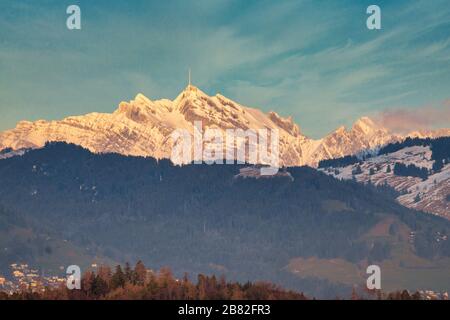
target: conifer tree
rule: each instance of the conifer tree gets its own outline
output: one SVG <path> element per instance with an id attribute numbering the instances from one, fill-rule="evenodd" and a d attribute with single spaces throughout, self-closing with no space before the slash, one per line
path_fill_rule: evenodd
<path id="1" fill-rule="evenodd" d="M 146 267 L 145 266 L 141 260 L 139 260 L 136 265 L 134 271 L 136 283 L 140 285 L 144 284 L 146 279 L 147 271 Z"/>
<path id="2" fill-rule="evenodd" d="M 111 285 L 112 289 L 116 289 L 117 288 L 122 287 L 125 285 L 126 279 L 125 275 L 120 265 L 119 264 L 116 268 L 115 272 L 112 277 L 111 281 Z"/>

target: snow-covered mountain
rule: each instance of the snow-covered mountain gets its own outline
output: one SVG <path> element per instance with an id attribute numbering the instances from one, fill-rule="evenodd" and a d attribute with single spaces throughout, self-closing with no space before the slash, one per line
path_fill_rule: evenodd
<path id="1" fill-rule="evenodd" d="M 22 121 L 17 124 L 16 128 L 0 133 L 0 149 L 9 148 L 16 150 L 41 147 L 48 141 L 62 141 L 79 145 L 97 153 L 110 152 L 139 156 L 151 156 L 157 158 L 170 158 L 173 144 L 171 133 L 176 129 L 185 129 L 192 133 L 194 121 L 202 121 L 203 129 L 212 128 L 221 130 L 232 129 L 279 129 L 280 164 L 287 166 L 309 165 L 316 166 L 320 160 L 344 156 L 376 148 L 384 144 L 402 139 L 403 137 L 391 133 L 366 117 L 359 119 L 350 130 L 341 127 L 320 140 L 311 139 L 302 134 L 298 125 L 293 122 L 292 118 L 283 118 L 274 112 L 264 113 L 260 110 L 244 106 L 221 95 L 209 96 L 196 87 L 190 85 L 173 100 L 163 99 L 153 101 L 141 94 L 137 95 L 133 101 L 120 103 L 118 109 L 111 113 L 90 113 L 85 115 L 68 117 L 59 121 Z M 421 132 L 416 135 L 450 135 L 450 133 Z"/>
<path id="2" fill-rule="evenodd" d="M 329 159 L 356 154 L 360 152 L 367 152 L 388 143 L 398 141 L 403 139 L 403 137 L 389 132 L 388 130 L 376 124 L 374 121 L 367 117 L 362 117 L 354 123 L 351 129 L 349 130 L 342 126 L 322 139 L 318 147 L 315 151 L 311 163 L 316 164 L 321 160 L 325 159 Z"/>

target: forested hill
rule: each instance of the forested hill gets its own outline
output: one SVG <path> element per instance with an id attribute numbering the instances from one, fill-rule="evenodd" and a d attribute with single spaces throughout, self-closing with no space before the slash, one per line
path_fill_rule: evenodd
<path id="1" fill-rule="evenodd" d="M 0 160 L 0 203 L 7 213 L 13 210 L 34 223 L 59 233 L 61 237 L 83 248 L 96 247 L 103 256 L 119 262 L 142 259 L 146 265 L 155 268 L 169 266 L 176 272 L 227 274 L 227 278 L 239 280 L 269 280 L 301 291 L 312 292 L 314 296 L 335 294 L 339 288 L 350 288 L 351 284 L 330 275 L 302 274 L 289 267 L 294 258 L 313 258 L 325 262 L 337 259 L 355 267 L 359 276 L 363 264 L 395 260 L 400 246 L 405 246 L 408 255 L 427 260 L 446 259 L 450 256 L 449 241 L 436 242 L 436 236 L 450 234 L 449 222 L 443 219 L 408 209 L 396 203 L 390 191 L 347 181 L 339 181 L 308 167 L 288 168 L 290 175 L 265 178 L 238 177 L 240 165 L 193 165 L 178 167 L 165 160 L 159 162 L 151 158 L 127 157 L 115 154 L 93 154 L 79 147 L 62 143 L 52 143 L 41 149 L 31 151 L 22 156 Z M 441 281 L 435 277 L 429 280 L 430 288 Z M 379 225 L 387 226 L 387 234 L 380 231 Z M 4 256 L 0 255 L 1 263 L 9 263 Z M 405 289 L 405 282 L 400 282 L 399 289 Z M 408 237 L 410 232 L 414 233 L 413 242 Z"/>
<path id="2" fill-rule="evenodd" d="M 450 220 L 450 203 L 449 199 L 450 193 L 450 136 L 432 139 L 409 138 L 403 141 L 386 145 L 374 154 L 368 154 L 363 157 L 349 156 L 337 159 L 321 161 L 320 170 L 338 179 L 349 179 L 364 183 L 369 183 L 377 185 L 388 185 L 398 191 L 397 201 L 409 208 L 434 214 Z"/>
<path id="3" fill-rule="evenodd" d="M 435 161 L 435 166 L 432 170 L 438 171 L 442 168 L 443 164 L 450 162 L 450 137 L 430 138 L 411 138 L 409 137 L 402 141 L 388 144 L 387 144 L 374 153 L 370 153 L 363 156 L 349 155 L 339 158 L 329 159 L 323 160 L 319 162 L 319 168 L 336 167 L 343 167 L 360 162 L 366 158 L 383 155 L 396 152 L 405 148 L 417 146 L 430 147 L 431 152 L 431 160 Z"/>

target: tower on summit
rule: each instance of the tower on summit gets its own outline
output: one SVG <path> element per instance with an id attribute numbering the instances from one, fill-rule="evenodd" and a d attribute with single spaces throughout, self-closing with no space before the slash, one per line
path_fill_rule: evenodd
<path id="1" fill-rule="evenodd" d="M 191 90 L 195 91 L 196 89 L 196 87 L 192 85 L 191 72 L 191 68 L 189 68 L 188 71 L 188 84 L 187 89 L 193 91 Z"/>

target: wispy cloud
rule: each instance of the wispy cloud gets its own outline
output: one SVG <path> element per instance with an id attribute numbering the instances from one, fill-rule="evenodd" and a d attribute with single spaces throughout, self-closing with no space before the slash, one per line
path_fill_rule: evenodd
<path id="1" fill-rule="evenodd" d="M 208 0 L 190 1 L 175 0 L 170 2 L 136 0 L 130 3 L 101 0 L 93 1 L 79 0 L 84 19 L 82 32 L 70 32 L 65 29 L 65 1 L 48 0 L 40 2 L 26 0 L 20 1 L 1 1 L 0 8 L 0 108 L 3 116 L 0 120 L 0 130 L 11 127 L 20 119 L 54 118 L 91 111 L 112 111 L 120 100 L 131 98 L 139 91 L 153 98 L 174 97 L 185 85 L 187 68 L 192 67 L 194 83 L 210 94 L 220 92 L 242 103 L 268 110 L 274 109 L 284 115 L 292 115 L 307 135 L 320 136 L 342 124 L 348 125 L 358 117 L 401 105 L 415 107 L 449 99 L 450 71 L 450 38 L 449 25 L 450 3 L 446 0 L 381 2 L 383 25 L 382 31 L 370 31 L 365 28 L 366 6 L 362 1 L 334 1 L 320 2 L 309 0 L 268 1 Z"/>

